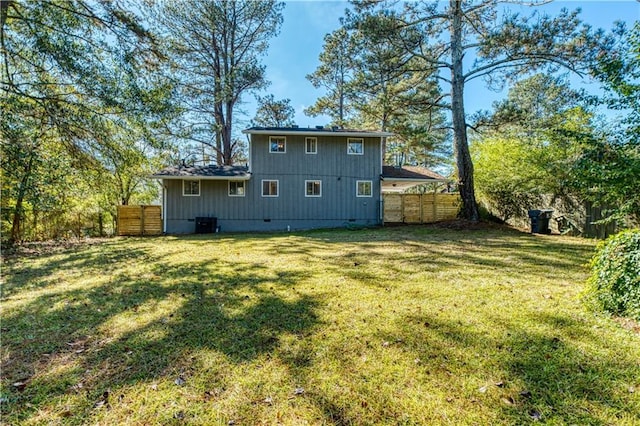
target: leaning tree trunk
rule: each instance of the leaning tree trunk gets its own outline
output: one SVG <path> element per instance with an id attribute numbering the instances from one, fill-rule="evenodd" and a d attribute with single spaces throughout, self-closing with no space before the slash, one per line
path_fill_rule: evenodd
<path id="1" fill-rule="evenodd" d="M 468 145 L 463 96 L 464 92 L 462 33 L 462 24 L 463 14 L 460 0 L 450 0 L 452 16 L 451 30 L 452 71 L 451 81 L 451 99 L 454 150 L 458 174 L 458 186 L 462 203 L 459 217 L 478 222 L 479 214 L 474 190 L 473 171 L 473 166 Z"/>
<path id="2" fill-rule="evenodd" d="M 36 153 L 32 152 L 25 167 L 24 175 L 19 184 L 16 199 L 16 203 L 13 216 L 11 233 L 8 241 L 9 245 L 13 245 L 21 240 L 22 236 L 22 226 L 25 214 L 24 209 L 24 199 L 27 193 L 27 189 L 30 182 L 34 159 Z"/>

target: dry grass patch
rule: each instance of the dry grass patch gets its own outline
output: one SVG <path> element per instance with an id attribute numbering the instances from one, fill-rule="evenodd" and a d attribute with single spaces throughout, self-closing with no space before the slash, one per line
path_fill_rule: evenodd
<path id="1" fill-rule="evenodd" d="M 640 337 L 611 320 L 586 312 L 579 300 L 594 242 L 557 236 L 533 236 L 503 229 L 469 231 L 428 227 L 401 227 L 388 229 L 259 235 L 227 235 L 117 239 L 45 254 L 12 257 L 5 261 L 2 309 L 2 421 L 11 424 L 341 424 L 525 424 L 539 420 L 553 424 L 638 424 L 640 420 Z"/>

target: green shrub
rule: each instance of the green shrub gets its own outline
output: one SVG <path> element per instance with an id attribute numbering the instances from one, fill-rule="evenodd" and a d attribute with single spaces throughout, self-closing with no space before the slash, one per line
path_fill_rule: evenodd
<path id="1" fill-rule="evenodd" d="M 600 243 L 596 254 L 591 261 L 592 272 L 588 282 L 588 288 L 587 301 L 596 308 L 612 314 L 630 317 L 640 320 L 640 229 L 621 232 Z"/>

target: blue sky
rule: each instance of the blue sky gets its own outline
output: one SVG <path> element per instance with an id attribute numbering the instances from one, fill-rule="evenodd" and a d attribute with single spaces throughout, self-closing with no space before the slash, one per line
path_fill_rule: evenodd
<path id="1" fill-rule="evenodd" d="M 343 16 L 348 3 L 341 1 L 287 1 L 284 11 L 284 21 L 279 35 L 271 41 L 269 50 L 263 61 L 271 85 L 262 95 L 270 93 L 277 99 L 289 98 L 296 111 L 296 123 L 302 127 L 328 124 L 328 117 L 306 117 L 302 111 L 324 93 L 313 87 L 304 76 L 314 71 L 318 64 L 318 58 L 322 48 L 324 35 L 339 27 L 339 18 Z M 529 15 L 534 9 L 554 15 L 563 7 L 571 9 L 582 8 L 581 19 L 594 27 L 610 29 L 617 20 L 626 21 L 629 26 L 635 21 L 640 20 L 640 2 L 634 0 L 614 1 L 558 1 L 542 6 L 534 8 L 508 4 L 508 8 Z M 465 100 L 467 113 L 472 113 L 478 110 L 491 108 L 492 102 L 505 96 L 506 92 L 498 93 L 487 90 L 483 82 L 479 79 L 466 88 Z M 598 87 L 595 83 L 574 78 L 572 81 L 573 87 L 596 91 Z M 247 99 L 247 104 L 243 106 L 249 120 L 255 113 L 255 102 Z"/>

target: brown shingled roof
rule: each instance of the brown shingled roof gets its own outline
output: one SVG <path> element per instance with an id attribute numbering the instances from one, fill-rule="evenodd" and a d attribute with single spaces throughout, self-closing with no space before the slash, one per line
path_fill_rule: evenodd
<path id="1" fill-rule="evenodd" d="M 383 166 L 382 180 L 392 180 L 396 179 L 409 180 L 422 180 L 443 181 L 447 180 L 445 177 L 424 167 L 416 166 L 404 166 L 400 167 L 392 166 Z"/>

